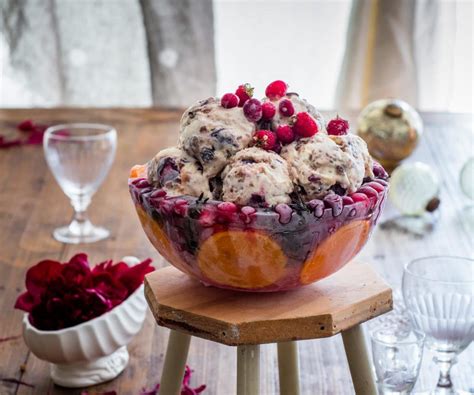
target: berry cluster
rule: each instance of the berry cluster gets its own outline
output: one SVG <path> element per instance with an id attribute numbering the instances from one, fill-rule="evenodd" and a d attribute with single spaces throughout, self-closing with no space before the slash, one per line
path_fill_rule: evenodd
<path id="1" fill-rule="evenodd" d="M 276 80 L 268 85 L 265 91 L 265 94 L 269 101 L 262 102 L 255 98 L 253 98 L 254 88 L 248 83 L 240 85 L 234 93 L 227 93 L 221 97 L 221 106 L 227 109 L 241 107 L 246 118 L 252 122 L 259 123 L 259 130 L 255 131 L 253 139 L 254 145 L 265 150 L 272 150 L 279 153 L 282 145 L 289 144 L 299 138 L 307 138 L 312 136 L 319 132 L 318 124 L 314 118 L 307 112 L 300 112 L 296 113 L 294 105 L 291 100 L 284 98 L 287 92 L 288 86 L 284 81 Z M 328 134 L 337 136 L 347 134 L 349 127 L 349 123 L 338 116 L 327 124 L 327 130 Z M 283 118 L 288 118 L 287 123 L 276 126 L 272 126 L 272 121 L 277 113 Z M 277 107 L 273 102 L 278 101 Z"/>

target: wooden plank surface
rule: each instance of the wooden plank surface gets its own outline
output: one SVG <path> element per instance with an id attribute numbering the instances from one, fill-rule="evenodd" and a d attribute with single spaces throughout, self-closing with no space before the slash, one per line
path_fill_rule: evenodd
<path id="1" fill-rule="evenodd" d="M 155 318 L 160 325 L 228 345 L 242 345 L 272 343 L 328 337 L 387 312 L 392 308 L 392 291 L 388 286 L 368 265 L 354 262 L 349 264 L 337 273 L 321 281 L 293 291 L 256 294 L 206 287 L 173 267 L 164 268 L 149 274 L 145 280 L 145 294 Z"/>
<path id="2" fill-rule="evenodd" d="M 118 147 L 117 156 L 109 176 L 92 201 L 90 215 L 93 222 L 112 229 L 112 237 L 108 240 L 85 246 L 65 246 L 52 239 L 50 233 L 54 227 L 67 223 L 72 217 L 71 206 L 47 169 L 41 147 L 25 147 L 0 150 L 0 178 L 3 188 L 0 196 L 0 337 L 14 336 L 21 333 L 21 312 L 12 309 L 16 297 L 24 288 L 24 274 L 28 267 L 44 257 L 65 260 L 78 251 L 86 251 L 94 262 L 133 254 L 143 258 L 150 256 L 158 268 L 166 265 L 150 244 L 140 226 L 129 197 L 126 182 L 128 170 L 133 164 L 145 162 L 159 150 L 176 142 L 180 111 L 148 109 L 67 109 L 42 110 L 0 110 L 0 128 L 14 128 L 17 122 L 27 118 L 50 124 L 79 121 L 110 123 L 118 129 Z M 473 155 L 472 117 L 466 115 L 424 114 L 425 132 L 420 146 L 409 160 L 420 160 L 432 165 L 442 180 L 442 202 L 441 217 L 435 231 L 421 239 L 393 230 L 377 230 L 357 259 L 370 263 L 395 289 L 395 300 L 400 283 L 403 264 L 417 257 L 444 253 L 467 256 L 473 253 L 472 229 L 463 214 L 463 209 L 469 202 L 461 194 L 458 183 L 460 168 L 469 155 Z M 352 394 L 353 390 L 340 336 L 299 342 L 302 394 Z M 150 313 L 143 329 L 130 345 L 131 361 L 125 372 L 114 381 L 89 389 L 91 395 L 114 389 L 118 394 L 135 395 L 144 387 L 151 388 L 159 381 L 168 331 L 157 326 Z M 53 385 L 49 379 L 49 366 L 29 353 L 21 338 L 0 343 L 0 378 L 15 378 L 33 384 L 34 388 L 0 381 L 0 394 L 80 394 L 81 390 L 68 390 Z M 188 364 L 196 369 L 192 382 L 197 385 L 203 383 L 208 385 L 207 394 L 235 394 L 236 366 L 235 349 L 201 339 L 192 339 Z M 261 394 L 268 395 L 278 393 L 276 346 L 264 345 L 261 350 Z M 474 359 L 471 346 L 460 357 L 452 372 L 453 379 L 460 388 L 473 388 L 472 375 Z M 426 390 L 434 387 L 437 372 L 430 360 L 433 355 L 426 351 L 420 378 L 415 389 Z M 395 214 L 389 204 L 381 221 Z"/>

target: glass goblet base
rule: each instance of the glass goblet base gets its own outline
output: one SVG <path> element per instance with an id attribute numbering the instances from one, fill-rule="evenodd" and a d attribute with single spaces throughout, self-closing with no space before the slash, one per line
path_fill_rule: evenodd
<path id="1" fill-rule="evenodd" d="M 105 239 L 109 237 L 110 233 L 107 229 L 100 227 L 96 227 L 89 221 L 80 222 L 74 219 L 70 225 L 58 228 L 53 231 L 53 235 L 56 240 L 65 243 L 71 244 L 90 243 Z"/>

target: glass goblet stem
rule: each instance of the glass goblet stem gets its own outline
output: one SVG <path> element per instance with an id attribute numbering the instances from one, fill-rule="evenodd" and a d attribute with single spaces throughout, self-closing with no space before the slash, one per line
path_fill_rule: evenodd
<path id="1" fill-rule="evenodd" d="M 433 360 L 437 365 L 440 371 L 439 380 L 438 378 L 437 388 L 445 390 L 446 389 L 451 389 L 453 386 L 450 375 L 451 368 L 455 364 L 457 360 L 456 358 L 456 354 L 452 352 L 446 352 L 438 351 L 435 356 Z"/>
<path id="2" fill-rule="evenodd" d="M 73 219 L 69 227 L 72 234 L 81 235 L 86 234 L 89 229 L 92 225 L 88 218 L 86 211 L 91 201 L 91 197 L 87 195 L 77 196 L 78 197 L 71 198 L 71 204 L 74 209 L 74 214 Z"/>

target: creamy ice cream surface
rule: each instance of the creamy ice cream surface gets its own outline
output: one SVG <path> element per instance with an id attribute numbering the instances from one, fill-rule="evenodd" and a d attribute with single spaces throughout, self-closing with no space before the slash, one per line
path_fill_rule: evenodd
<path id="1" fill-rule="evenodd" d="M 293 185 L 290 178 L 286 161 L 279 155 L 271 151 L 267 151 L 254 147 L 245 149 L 237 153 L 231 160 L 224 170 L 222 176 L 223 183 L 222 196 L 222 200 L 232 202 L 242 205 L 266 205 L 270 206 L 282 203 L 289 203 L 291 199 L 289 195 L 293 190 Z"/>
<path id="2" fill-rule="evenodd" d="M 284 147 L 281 154 L 288 162 L 290 174 L 293 182 L 301 188 L 304 199 L 309 200 L 316 198 L 322 198 L 331 191 L 341 194 L 352 193 L 361 187 L 364 177 L 372 175 L 371 160 L 364 141 L 357 136 L 349 134 L 341 136 L 329 136 L 323 133 L 318 133 L 312 137 L 298 140 Z"/>
<path id="3" fill-rule="evenodd" d="M 211 198 L 212 196 L 209 186 L 208 178 L 203 174 L 202 165 L 180 148 L 172 147 L 160 151 L 148 164 L 147 168 L 148 176 L 148 180 L 153 186 L 163 188 L 169 196 L 187 195 L 194 196 L 198 196 L 202 193 L 204 197 Z"/>
<path id="4" fill-rule="evenodd" d="M 204 174 L 208 177 L 214 177 L 225 167 L 231 157 L 237 152 L 247 147 L 251 141 L 255 126 L 253 122 L 248 121 L 240 107 L 225 108 L 220 105 L 219 99 L 209 97 L 209 99 L 201 101 L 187 109 L 181 118 L 179 144 L 189 155 L 197 159 L 202 166 Z"/>

